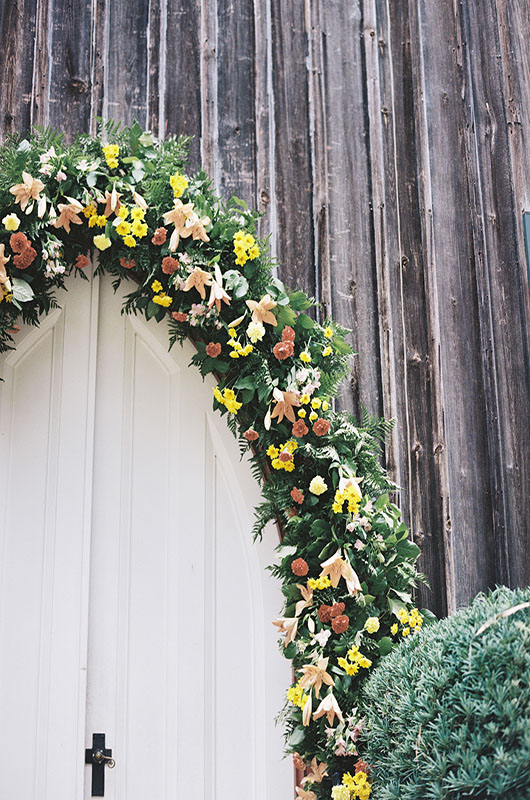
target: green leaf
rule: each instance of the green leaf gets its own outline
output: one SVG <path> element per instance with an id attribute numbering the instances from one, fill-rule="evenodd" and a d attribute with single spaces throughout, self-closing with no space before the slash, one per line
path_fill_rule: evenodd
<path id="1" fill-rule="evenodd" d="M 391 652 L 393 648 L 393 642 L 389 637 L 385 636 L 380 639 L 378 643 L 380 655 L 384 656 Z"/>
<path id="2" fill-rule="evenodd" d="M 296 311 L 302 311 L 308 308 L 312 305 L 310 301 L 305 292 L 301 291 L 297 291 L 290 294 L 289 297 L 290 306 Z"/>
<path id="3" fill-rule="evenodd" d="M 150 132 L 145 132 L 139 137 L 138 142 L 144 147 L 150 147 L 155 144 L 155 140 Z"/>
<path id="4" fill-rule="evenodd" d="M 292 659 L 296 656 L 297 648 L 295 643 L 294 642 L 290 642 L 290 644 L 285 648 L 284 649 L 283 653 L 284 657 L 288 659 Z"/>
<path id="5" fill-rule="evenodd" d="M 382 494 L 377 500 L 375 504 L 375 508 L 376 510 L 380 510 L 384 508 L 389 502 L 389 498 L 388 494 Z"/>
<path id="6" fill-rule="evenodd" d="M 22 303 L 30 301 L 34 297 L 34 293 L 32 288 L 26 281 L 18 278 L 12 278 L 13 292 L 13 298 L 18 301 Z"/>
<path id="7" fill-rule="evenodd" d="M 289 738 L 289 746 L 295 747 L 299 745 L 304 741 L 306 733 L 306 729 L 300 726 L 297 726 L 292 733 Z"/>
<path id="8" fill-rule="evenodd" d="M 87 184 L 91 187 L 92 187 L 96 186 L 97 182 L 97 173 L 93 171 L 92 171 L 87 174 L 86 179 Z"/>
<path id="9" fill-rule="evenodd" d="M 287 306 L 279 306 L 276 314 L 278 323 L 278 327 L 281 331 L 286 325 L 293 327 L 296 322 L 296 315 L 292 308 L 286 305 Z"/>
<path id="10" fill-rule="evenodd" d="M 405 592 L 397 590 L 393 588 L 389 591 L 391 591 L 404 602 L 404 603 L 409 604 L 412 602 L 412 598 L 410 593 Z"/>
<path id="11" fill-rule="evenodd" d="M 300 314 L 296 320 L 297 326 L 298 326 L 305 330 L 311 330 L 315 326 L 315 322 L 312 318 L 305 314 Z"/>
<path id="12" fill-rule="evenodd" d="M 160 306 L 156 304 L 151 300 L 150 299 L 145 312 L 146 318 L 148 320 L 152 318 L 152 317 L 156 317 L 158 311 L 160 307 Z"/>
<path id="13" fill-rule="evenodd" d="M 254 376 L 250 375 L 246 375 L 238 379 L 234 384 L 234 388 L 241 389 L 250 389 L 254 390 L 255 386 L 255 380 Z"/>

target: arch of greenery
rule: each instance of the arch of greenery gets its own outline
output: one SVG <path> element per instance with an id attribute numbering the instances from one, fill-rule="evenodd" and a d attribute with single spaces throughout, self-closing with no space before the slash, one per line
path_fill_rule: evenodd
<path id="1" fill-rule="evenodd" d="M 397 642 L 421 628 L 422 616 L 413 606 L 412 591 L 418 577 L 414 564 L 419 553 L 388 494 L 394 488 L 379 463 L 379 444 L 390 424 L 365 416 L 359 425 L 347 412 L 335 412 L 333 400 L 347 372 L 351 350 L 344 337 L 347 331 L 329 319 L 320 324 L 307 313 L 314 303 L 301 291 L 288 292 L 275 276 L 267 242 L 256 238 L 256 215 L 239 199 L 218 199 L 206 174 L 186 172 L 186 140 L 173 138 L 159 142 L 135 124 L 126 128 L 107 122 L 96 136 L 80 135 L 72 145 L 64 145 L 62 135 L 49 129 L 9 138 L 0 149 L 0 350 L 14 348 L 18 321 L 37 325 L 40 316 L 56 306 L 54 293 L 72 271 L 83 280 L 91 251 L 98 254 L 98 270 L 113 276 L 115 289 L 124 280 L 133 279 L 123 310 L 160 321 L 169 315 L 170 345 L 190 337 L 197 351 L 192 360 L 202 374 L 213 373 L 217 380 L 213 401 L 244 450 L 251 449 L 251 464 L 262 485 L 263 501 L 257 508 L 253 535 L 259 538 L 267 521 L 276 520 L 282 533 L 277 563 L 270 568 L 281 581 L 285 604 L 282 616 L 274 622 L 282 636 L 282 652 L 292 661 L 294 678 L 282 714 L 287 750 L 305 776 L 296 793 L 305 800 L 367 798 L 370 793 L 369 769 L 356 745 L 362 725 L 362 682 L 377 663 Z"/>

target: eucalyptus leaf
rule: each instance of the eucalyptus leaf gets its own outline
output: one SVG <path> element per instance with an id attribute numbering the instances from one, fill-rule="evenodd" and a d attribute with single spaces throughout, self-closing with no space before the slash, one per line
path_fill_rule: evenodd
<path id="1" fill-rule="evenodd" d="M 32 288 L 26 281 L 18 278 L 12 278 L 13 292 L 13 298 L 18 301 L 22 303 L 30 301 L 34 297 L 34 293 Z"/>

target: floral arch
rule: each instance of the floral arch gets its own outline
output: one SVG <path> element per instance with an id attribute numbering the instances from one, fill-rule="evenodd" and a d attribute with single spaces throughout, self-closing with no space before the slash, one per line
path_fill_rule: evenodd
<path id="1" fill-rule="evenodd" d="M 300 779 L 296 794 L 304 800 L 369 798 L 370 774 L 357 742 L 362 726 L 361 684 L 376 663 L 402 639 L 420 629 L 423 616 L 413 607 L 412 592 L 418 578 L 414 564 L 419 553 L 388 494 L 394 488 L 379 463 L 379 443 L 389 431 L 389 424 L 366 415 L 359 425 L 348 413 L 335 411 L 333 400 L 346 373 L 351 350 L 344 337 L 347 331 L 329 319 L 320 325 L 307 312 L 314 303 L 301 291 L 288 292 L 275 276 L 266 241 L 256 238 L 256 214 L 237 198 L 224 201 L 216 196 L 204 171 L 190 176 L 186 170 L 186 140 L 173 138 L 158 142 L 136 124 L 126 128 L 107 122 L 96 136 L 80 135 L 72 145 L 64 145 L 62 134 L 37 128 L 29 137 L 11 136 L 0 149 L 0 350 L 13 348 L 19 319 L 34 325 L 57 304 L 53 293 L 72 271 L 82 281 L 90 252 L 98 252 L 98 270 L 113 276 L 115 289 L 127 278 L 134 282 L 123 311 L 160 321 L 169 315 L 170 346 L 189 337 L 197 347 L 192 362 L 202 373 L 216 375 L 213 402 L 240 443 L 241 452 L 251 449 L 253 470 L 262 485 L 263 501 L 257 508 L 253 536 L 258 539 L 267 521 L 276 520 L 281 534 L 277 563 L 269 568 L 281 581 L 285 604 L 282 617 L 274 621 L 282 637 L 283 655 L 292 661 L 294 678 L 281 717 L 285 732 L 286 752 L 293 755 Z"/>

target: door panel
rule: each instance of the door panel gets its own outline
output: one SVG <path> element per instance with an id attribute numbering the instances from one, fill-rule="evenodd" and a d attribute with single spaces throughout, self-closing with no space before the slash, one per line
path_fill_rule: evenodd
<path id="1" fill-rule="evenodd" d="M 20 332 L 23 346 L 3 360 L 7 381 L 2 387 L 1 445 L 10 462 L 4 478 L 10 480 L 3 543 L 0 625 L 0 713 L 15 726 L 0 735 L 0 754 L 7 752 L 8 763 L 0 770 L 0 788 L 26 800 L 70 800 L 90 797 L 90 767 L 84 767 L 84 750 L 94 732 L 105 732 L 117 766 L 106 772 L 106 797 L 112 800 L 169 799 L 258 800 L 291 797 L 291 769 L 281 758 L 281 735 L 272 722 L 289 678 L 289 668 L 278 653 L 271 619 L 281 604 L 279 589 L 263 570 L 272 561 L 277 532 L 270 530 L 262 545 L 253 545 L 249 534 L 259 490 L 223 421 L 211 412 L 211 385 L 187 365 L 193 352 L 190 344 L 167 351 L 167 326 L 121 315 L 122 297 L 113 294 L 109 278 L 91 284 L 72 281 L 63 309 L 47 319 L 39 331 Z M 22 740 L 20 765 L 15 760 Z"/>

